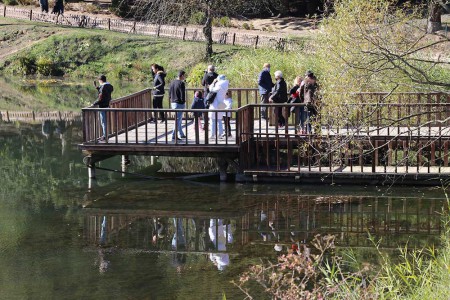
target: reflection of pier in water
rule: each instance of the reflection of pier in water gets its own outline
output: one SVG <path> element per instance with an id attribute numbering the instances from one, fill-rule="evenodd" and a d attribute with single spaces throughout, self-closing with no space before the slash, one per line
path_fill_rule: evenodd
<path id="1" fill-rule="evenodd" d="M 0 121 L 11 122 L 20 122 L 31 123 L 47 121 L 62 121 L 60 120 L 69 121 L 76 121 L 81 122 L 81 112 L 61 111 L 49 111 L 45 112 L 29 111 L 0 111 Z"/>
<path id="2" fill-rule="evenodd" d="M 85 238 L 90 245 L 103 244 L 120 248 L 154 252 L 167 251 L 209 253 L 221 252 L 236 253 L 243 247 L 250 245 L 261 245 L 272 246 L 276 243 L 289 245 L 295 242 L 308 242 L 317 234 L 336 234 L 336 245 L 344 247 L 369 247 L 373 245 L 368 236 L 373 235 L 376 240 L 380 239 L 380 248 L 396 248 L 407 243 L 411 246 L 424 246 L 438 241 L 442 228 L 441 214 L 444 202 L 440 199 L 432 199 L 372 197 L 351 198 L 347 197 L 287 196 L 275 196 L 276 200 L 255 202 L 234 213 L 202 212 L 177 212 L 150 210 L 130 210 L 86 209 L 85 226 Z M 213 241 L 209 239 L 212 230 L 213 236 L 220 237 Z M 179 236 L 183 236 L 183 244 L 179 244 Z"/>

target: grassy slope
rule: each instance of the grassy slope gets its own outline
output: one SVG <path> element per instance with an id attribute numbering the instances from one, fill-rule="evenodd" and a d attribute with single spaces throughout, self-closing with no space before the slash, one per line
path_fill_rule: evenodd
<path id="1" fill-rule="evenodd" d="M 272 50 L 256 50 L 226 45 L 214 45 L 215 54 L 211 62 L 204 61 L 203 56 L 205 47 L 203 43 L 164 39 L 97 30 L 93 30 L 59 27 L 49 24 L 36 23 L 2 18 L 0 22 L 1 29 L 0 40 L 5 40 L 10 46 L 10 50 L 19 49 L 17 53 L 4 57 L 0 57 L 0 72 L 7 74 L 22 74 L 18 58 L 23 57 L 49 60 L 64 72 L 65 76 L 78 77 L 93 77 L 100 73 L 104 73 L 113 78 L 121 78 L 136 81 L 145 81 L 149 79 L 150 64 L 155 63 L 163 65 L 168 73 L 168 78 L 174 78 L 177 70 L 184 69 L 188 71 L 188 83 L 192 86 L 199 86 L 203 71 L 208 63 L 213 63 L 218 66 L 218 71 L 229 76 L 232 85 L 236 87 L 255 87 L 257 75 L 264 62 L 271 62 L 273 71 L 277 69 L 283 70 L 289 80 L 312 66 L 305 64 L 305 59 L 294 53 L 283 53 Z M 22 43 L 14 42 L 17 38 L 16 32 L 20 32 Z M 23 47 L 27 47 L 24 51 L 20 51 Z"/>

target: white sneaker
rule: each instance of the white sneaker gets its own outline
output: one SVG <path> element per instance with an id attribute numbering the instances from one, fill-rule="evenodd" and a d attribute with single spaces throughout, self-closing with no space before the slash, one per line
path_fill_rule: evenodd
<path id="1" fill-rule="evenodd" d="M 212 135 L 208 138 L 211 139 L 215 139 L 217 137 L 214 135 Z"/>

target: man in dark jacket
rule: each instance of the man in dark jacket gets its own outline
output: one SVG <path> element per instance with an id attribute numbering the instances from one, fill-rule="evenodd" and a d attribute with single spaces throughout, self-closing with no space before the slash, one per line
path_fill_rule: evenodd
<path id="1" fill-rule="evenodd" d="M 209 87 L 218 76 L 219 75 L 215 72 L 215 68 L 213 65 L 209 65 L 204 75 L 201 83 L 204 88 L 204 98 L 206 98 L 206 97 L 209 92 Z"/>
<path id="2" fill-rule="evenodd" d="M 163 99 L 165 92 L 165 80 L 166 72 L 165 74 L 163 68 L 158 65 L 155 65 L 155 69 L 156 73 L 155 72 L 154 78 L 153 85 L 154 83 L 153 92 L 153 108 L 158 108 L 162 109 L 163 107 Z M 165 119 L 164 112 L 160 112 L 159 115 L 160 114 L 161 123 L 165 122 Z M 157 115 L 155 112 L 154 116 L 155 117 L 150 120 L 156 122 L 157 120 Z"/>
<path id="3" fill-rule="evenodd" d="M 283 77 L 283 75 L 281 71 L 277 71 L 274 73 L 276 81 L 272 94 L 269 99 L 269 102 L 280 103 L 286 103 L 288 99 L 287 92 L 287 85 Z M 277 117 L 279 127 L 284 127 L 285 125 L 285 119 L 282 112 L 283 112 L 283 107 L 279 106 L 280 107 L 275 107 L 274 112 Z"/>
<path id="4" fill-rule="evenodd" d="M 114 90 L 112 85 L 108 82 L 107 83 L 106 76 L 101 74 L 98 78 L 100 84 L 101 85 L 97 86 L 95 80 L 94 82 L 95 86 L 98 91 L 98 97 L 97 101 L 94 102 L 93 105 L 98 105 L 100 109 L 101 108 L 108 108 L 111 100 L 111 95 L 113 91 Z M 100 121 L 102 129 L 102 134 L 103 134 L 100 140 L 105 140 L 107 133 L 106 126 L 107 122 L 106 117 L 106 111 L 100 111 Z"/>
<path id="5" fill-rule="evenodd" d="M 258 79 L 258 86 L 260 95 L 261 103 L 262 104 L 267 104 L 269 99 L 271 88 L 272 90 L 273 84 L 272 79 L 270 73 L 270 65 L 269 63 L 265 63 L 263 67 L 263 69 L 260 73 Z M 261 110 L 261 117 L 265 119 L 267 118 L 267 112 L 266 107 L 262 107 Z"/>
<path id="6" fill-rule="evenodd" d="M 185 85 L 184 81 L 186 76 L 185 71 L 179 71 L 177 79 L 173 80 L 170 84 L 169 91 L 169 96 L 171 104 L 171 109 L 185 109 Z M 182 130 L 182 118 L 183 112 L 176 112 L 176 123 L 172 133 L 172 140 L 177 140 L 182 139 L 186 137 Z M 179 134 L 178 138 L 176 134 L 177 130 Z"/>

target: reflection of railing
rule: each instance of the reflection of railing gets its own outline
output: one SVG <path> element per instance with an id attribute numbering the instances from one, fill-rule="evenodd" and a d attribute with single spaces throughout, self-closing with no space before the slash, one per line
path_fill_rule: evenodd
<path id="1" fill-rule="evenodd" d="M 102 244 L 109 246 L 157 251 L 198 252 L 219 252 L 225 250 L 218 244 L 222 242 L 229 252 L 233 252 L 244 246 L 251 244 L 288 244 L 300 242 L 308 242 L 317 234 L 332 234 L 336 236 L 337 246 L 365 247 L 373 245 L 369 238 L 371 234 L 376 241 L 380 240 L 380 247 L 395 248 L 407 243 L 412 246 L 421 246 L 438 242 L 442 229 L 442 214 L 445 201 L 437 199 L 398 198 L 384 197 L 362 197 L 354 198 L 338 196 L 323 197 L 299 195 L 274 195 L 270 201 L 260 200 L 244 208 L 237 208 L 235 213 L 176 212 L 149 210 L 128 211 L 128 212 L 97 209 L 86 209 L 84 232 L 85 239 L 92 245 Z M 220 236 L 222 240 L 213 239 Z"/>
<path id="2" fill-rule="evenodd" d="M 55 121 L 63 120 L 66 121 L 81 121 L 81 112 L 75 112 L 53 111 L 47 112 L 25 111 L 0 111 L 0 121 L 11 122 L 19 121 L 22 122 L 41 122 L 46 120 Z"/>
<path id="3" fill-rule="evenodd" d="M 423 246 L 431 242 L 438 242 L 442 227 L 442 211 L 444 204 L 443 200 L 429 199 L 396 199 L 385 197 L 372 197 L 353 199 L 346 197 L 279 196 L 276 201 L 264 202 L 246 208 L 247 213 L 242 217 L 242 239 L 245 244 L 252 243 L 274 242 L 289 243 L 312 239 L 316 234 L 332 234 L 337 236 L 336 242 L 341 246 L 374 246 L 369 239 L 370 233 L 377 242 L 380 238 L 380 247 L 396 247 L 407 243 L 413 246 Z"/>
<path id="4" fill-rule="evenodd" d="M 236 221 L 232 219 L 226 219 L 226 223 L 221 219 L 199 213 L 194 213 L 195 216 L 186 217 L 173 215 L 169 218 L 167 212 L 160 212 L 153 211 L 146 213 L 131 213 L 127 214 L 119 213 L 88 213 L 85 218 L 84 229 L 84 236 L 89 244 L 94 245 L 112 246 L 124 249 L 128 248 L 149 250 L 154 251 L 175 251 L 181 253 L 203 253 L 228 252 L 227 247 L 233 243 L 233 234 L 235 233 Z"/>

